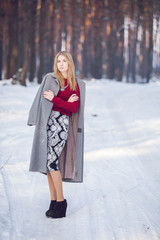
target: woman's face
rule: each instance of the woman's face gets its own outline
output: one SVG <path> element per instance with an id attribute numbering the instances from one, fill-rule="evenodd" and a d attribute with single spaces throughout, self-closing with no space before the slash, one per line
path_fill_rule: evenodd
<path id="1" fill-rule="evenodd" d="M 66 57 L 62 55 L 59 55 L 57 61 L 57 67 L 60 72 L 64 75 L 65 74 L 66 76 L 68 69 L 68 63 Z"/>

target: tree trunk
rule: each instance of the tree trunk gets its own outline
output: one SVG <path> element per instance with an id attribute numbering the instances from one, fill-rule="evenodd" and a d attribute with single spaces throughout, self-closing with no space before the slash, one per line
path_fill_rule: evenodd
<path id="1" fill-rule="evenodd" d="M 3 38 L 4 31 L 5 21 L 6 5 L 3 0 L 0 0 L 0 54 L 1 52 L 0 57 L 0 80 L 2 79 L 3 65 L 3 45 L 4 47 Z"/>
<path id="2" fill-rule="evenodd" d="M 45 0 L 41 0 L 40 18 L 39 29 L 39 61 L 40 61 L 38 73 L 38 83 L 41 83 L 42 81 L 43 74 L 44 70 L 44 33 L 45 29 L 44 27 L 45 11 Z"/>
<path id="3" fill-rule="evenodd" d="M 81 40 L 82 27 L 80 27 L 82 24 L 82 1 L 72 0 L 72 1 L 73 17 L 72 26 L 73 30 L 72 43 L 71 42 L 72 48 L 72 54 L 75 65 L 76 73 L 77 76 L 82 77 L 83 77 L 82 68 L 83 70 L 82 59 L 82 47 L 83 43 Z"/>
<path id="4" fill-rule="evenodd" d="M 29 38 L 30 46 L 30 52 L 31 52 L 30 56 L 29 69 L 28 68 L 29 72 L 29 80 L 31 83 L 34 79 L 36 68 L 36 57 L 35 44 L 36 28 L 36 20 L 37 4 L 37 0 L 32 0 L 31 3 L 31 12 L 30 27 L 31 25 L 30 30 L 30 40 Z"/>
<path id="5" fill-rule="evenodd" d="M 23 1 L 19 1 L 18 8 L 18 25 L 19 23 L 18 30 L 19 30 L 18 35 L 18 68 L 22 68 L 24 63 L 25 46 L 24 43 L 25 45 L 25 29 L 24 18 L 25 12 L 24 3 Z"/>
<path id="6" fill-rule="evenodd" d="M 93 25 L 93 46 L 94 56 L 92 60 L 92 72 L 91 72 L 93 77 L 97 79 L 100 79 L 102 76 L 102 51 L 103 53 L 102 46 L 102 37 L 103 19 L 103 1 L 96 0 L 93 4 L 93 6 L 92 8 L 94 12 Z"/>
<path id="7" fill-rule="evenodd" d="M 49 39 L 48 45 L 49 53 L 48 57 L 49 59 L 49 72 L 52 72 L 53 71 L 54 61 L 54 54 L 55 56 L 54 51 L 54 24 L 55 20 L 54 9 L 54 0 L 51 0 L 50 4 L 49 13 L 50 18 L 49 19 L 49 37 L 48 35 Z"/>
<path id="8" fill-rule="evenodd" d="M 115 22 L 116 20 L 116 55 L 115 72 L 115 76 L 117 80 L 118 81 L 122 81 L 123 76 L 124 64 L 124 15 L 123 11 L 124 7 L 124 1 L 123 0 L 116 2 L 116 9 L 120 8 L 116 15 Z"/>
<path id="9" fill-rule="evenodd" d="M 11 20 L 9 28 L 10 34 L 11 39 L 12 39 L 10 43 L 11 44 L 11 48 L 10 65 L 10 71 L 9 73 L 10 77 L 14 75 L 17 71 L 18 65 L 18 1 L 16 0 L 11 0 L 11 7 L 12 5 L 11 12 Z M 13 23 L 14 21 L 14 25 Z"/>
<path id="10" fill-rule="evenodd" d="M 25 56 L 24 60 L 25 58 L 24 62 L 22 70 L 23 68 L 22 72 L 22 75 L 20 84 L 24 86 L 26 86 L 26 78 L 29 62 L 29 45 L 27 42 L 25 45 Z"/>
<path id="11" fill-rule="evenodd" d="M 83 63 L 82 75 L 86 77 L 91 77 L 92 65 L 93 58 L 94 56 L 94 52 L 93 47 L 94 49 L 93 42 L 94 42 L 93 38 L 93 34 L 91 26 L 92 24 L 92 17 L 91 12 L 93 11 L 92 4 L 92 3 L 86 0 L 86 1 L 83 2 L 82 11 L 82 21 L 81 34 L 80 38 L 82 45 L 82 65 Z"/>
<path id="12" fill-rule="evenodd" d="M 116 16 L 115 15 L 117 11 L 116 1 L 118 0 L 112 0 L 114 1 L 109 1 L 108 6 L 108 11 L 109 21 L 107 25 L 108 30 L 107 39 L 107 76 L 109 79 L 113 79 L 115 78 L 116 60 L 116 53 L 117 49 L 116 42 L 116 24 L 115 20 Z"/>
<path id="13" fill-rule="evenodd" d="M 4 66 L 4 78 L 7 79 L 10 77 L 10 58 L 11 50 L 11 46 L 10 41 L 11 43 L 11 37 L 9 31 L 9 27 L 11 24 L 10 17 L 11 7 L 11 3 L 9 0 L 6 4 L 6 8 L 5 23 L 5 30 L 4 34 L 5 44 L 5 49 Z"/>
<path id="14" fill-rule="evenodd" d="M 63 8 L 63 1 L 65 0 L 57 1 L 55 0 L 55 7 L 54 11 L 55 17 L 55 26 L 56 26 L 54 30 L 55 41 L 54 42 L 54 51 L 55 55 L 61 50 L 62 40 L 62 34 L 63 28 L 62 21 L 62 17 L 64 13 L 62 10 Z"/>

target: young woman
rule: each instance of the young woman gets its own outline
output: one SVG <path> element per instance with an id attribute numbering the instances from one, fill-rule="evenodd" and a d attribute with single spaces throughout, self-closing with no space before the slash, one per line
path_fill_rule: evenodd
<path id="1" fill-rule="evenodd" d="M 28 125 L 36 125 L 32 149 L 30 165 L 30 171 L 36 171 L 47 174 L 48 181 L 50 192 L 51 200 L 49 208 L 46 212 L 46 217 L 57 218 L 66 217 L 67 202 L 63 194 L 62 180 L 70 182 L 82 182 L 83 178 L 83 149 L 84 127 L 84 111 L 85 89 L 85 85 L 83 81 L 75 78 L 75 73 L 73 60 L 70 54 L 66 51 L 61 51 L 56 55 L 54 63 L 54 73 L 50 73 L 45 76 L 40 86 L 29 113 Z"/>

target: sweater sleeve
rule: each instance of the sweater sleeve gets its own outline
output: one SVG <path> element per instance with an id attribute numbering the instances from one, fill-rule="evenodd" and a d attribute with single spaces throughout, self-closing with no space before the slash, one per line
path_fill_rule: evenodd
<path id="1" fill-rule="evenodd" d="M 73 93 L 76 94 L 79 98 L 77 101 L 73 102 L 69 102 L 65 100 L 62 99 L 62 98 L 55 96 L 53 97 L 52 101 L 55 105 L 56 106 L 63 109 L 68 110 L 75 113 L 76 112 L 78 111 L 80 99 L 80 95 L 79 89 Z"/>

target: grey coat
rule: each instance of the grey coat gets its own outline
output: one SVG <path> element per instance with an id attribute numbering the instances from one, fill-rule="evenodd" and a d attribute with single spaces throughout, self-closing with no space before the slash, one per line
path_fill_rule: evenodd
<path id="1" fill-rule="evenodd" d="M 44 78 L 40 86 L 36 96 L 34 100 L 29 113 L 28 124 L 30 126 L 35 125 L 35 130 L 33 142 L 32 149 L 30 164 L 29 171 L 37 171 L 46 174 L 47 148 L 47 122 L 53 106 L 53 103 L 47 100 L 43 96 L 43 92 L 46 90 L 51 90 L 56 96 L 60 87 L 59 82 L 54 73 L 48 73 Z M 72 115 L 69 119 L 69 129 L 67 141 L 61 155 L 59 159 L 59 165 L 62 176 L 63 181 L 74 182 L 83 182 L 83 162 L 84 130 L 84 113 L 85 91 L 85 84 L 81 79 L 76 79 L 80 89 L 80 102 L 79 109 L 77 113 L 72 113 Z"/>

